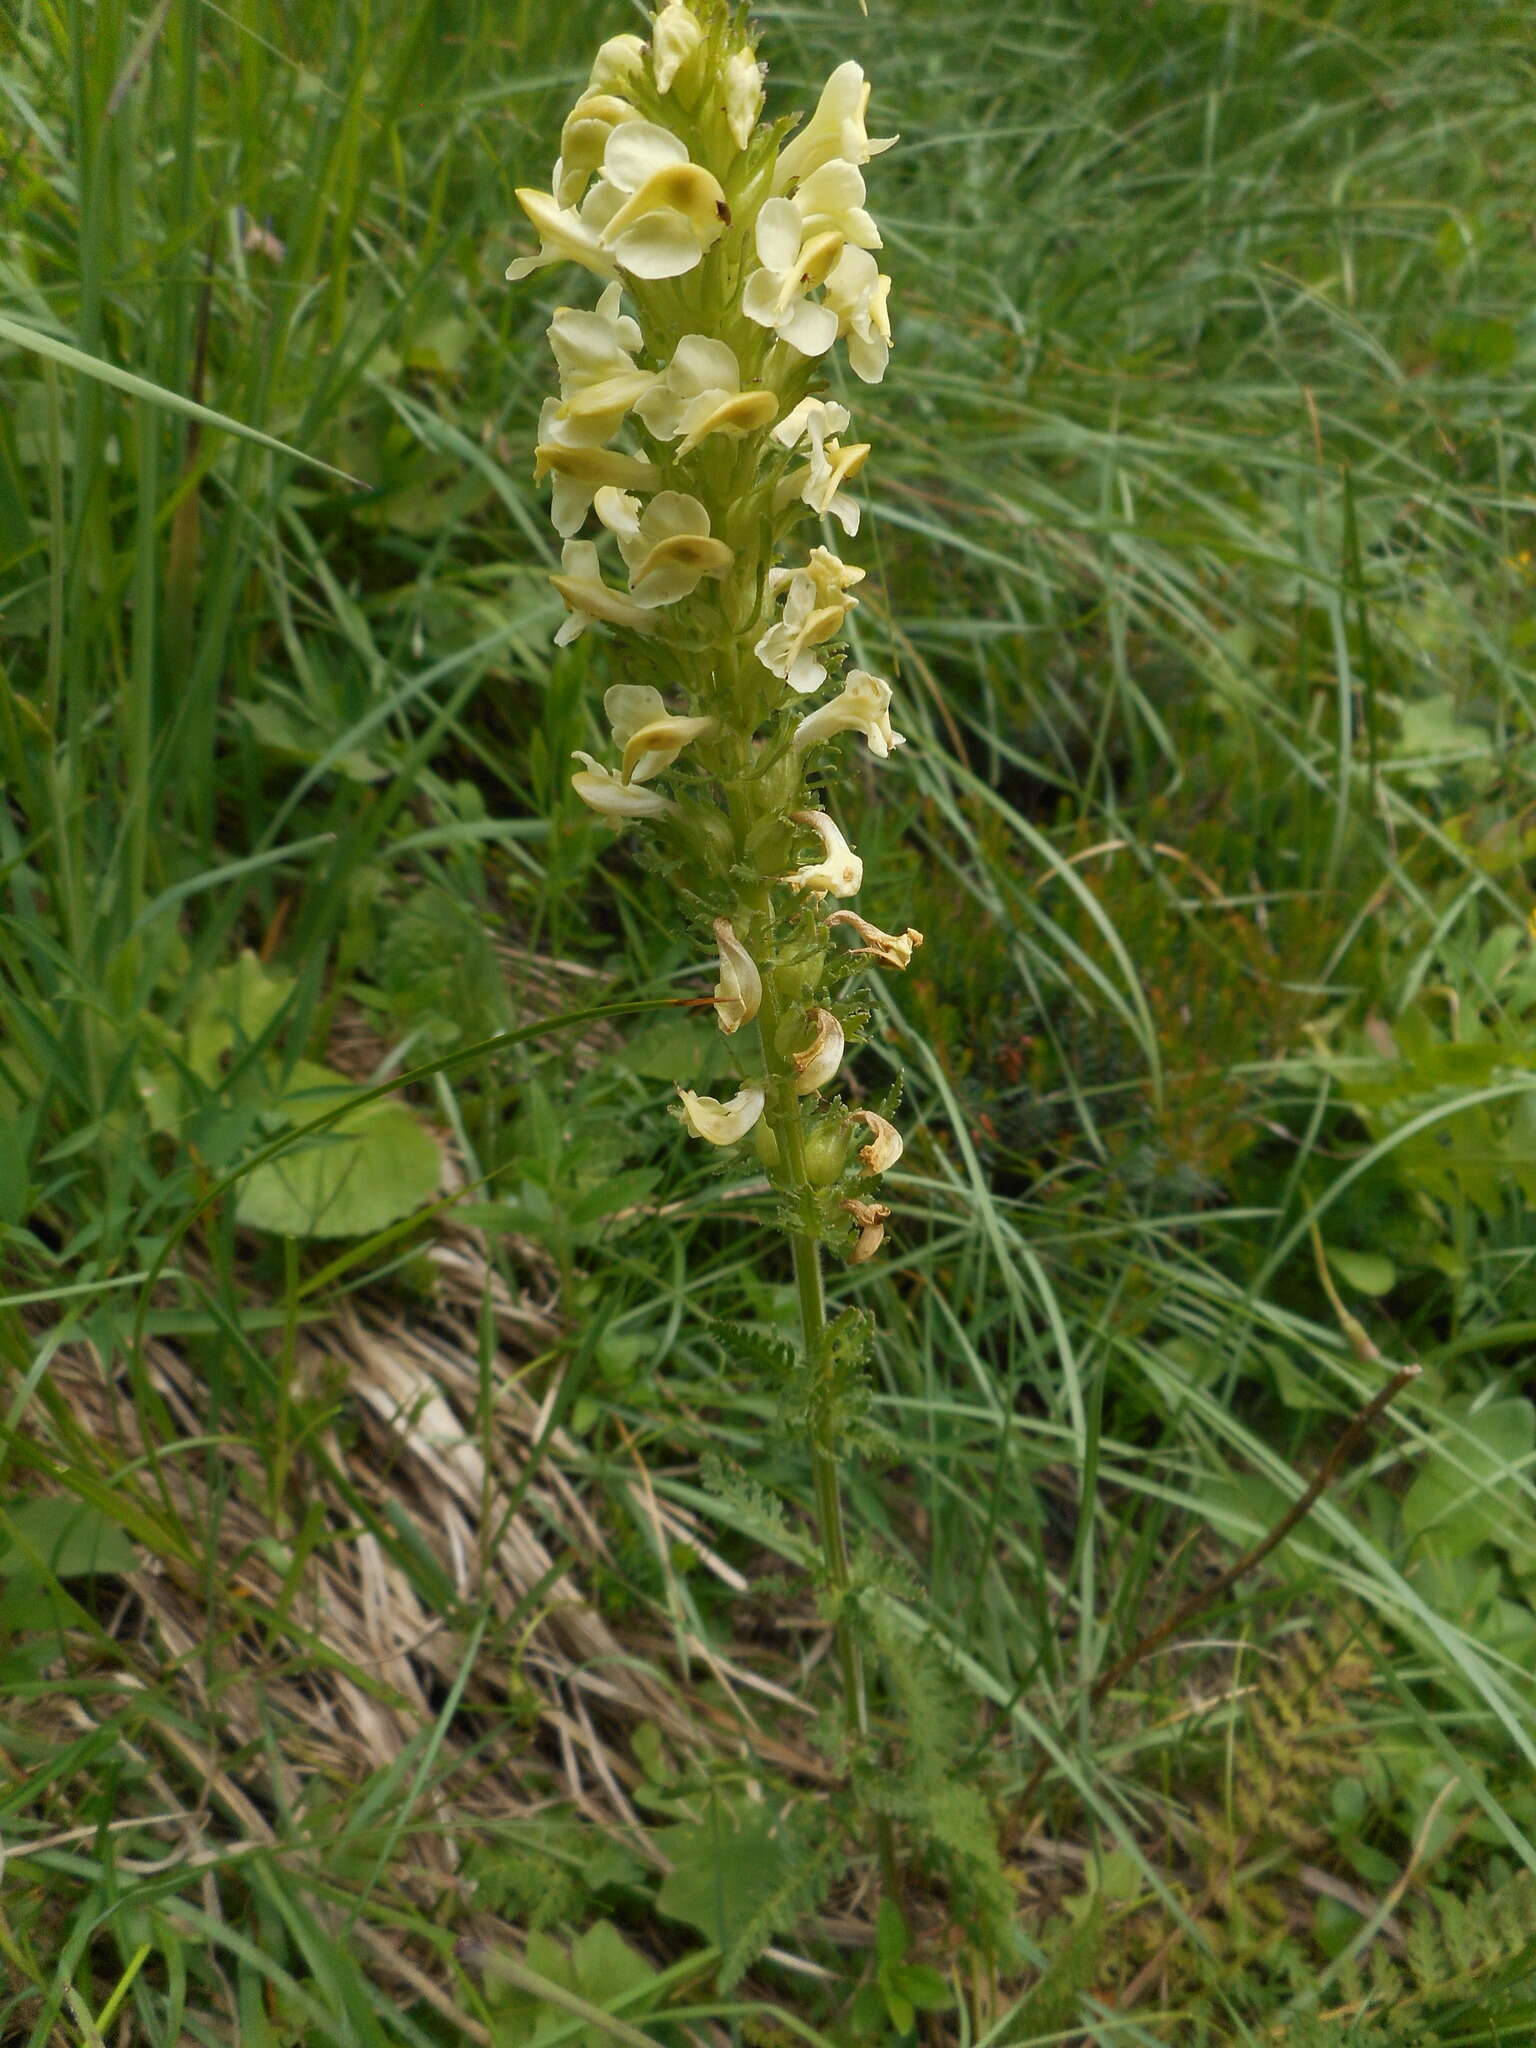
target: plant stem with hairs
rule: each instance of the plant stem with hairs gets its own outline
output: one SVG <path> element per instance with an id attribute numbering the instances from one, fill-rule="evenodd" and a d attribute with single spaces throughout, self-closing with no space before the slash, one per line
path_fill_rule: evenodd
<path id="1" fill-rule="evenodd" d="M 575 793 L 613 828 L 640 824 L 685 922 L 718 957 L 714 1021 L 739 1052 L 740 1085 L 726 1101 L 680 1087 L 677 1114 L 691 1135 L 769 1176 L 792 1255 L 801 1315 L 801 1369 L 785 1402 L 807 1437 L 826 1596 L 834 1621 L 850 1751 L 869 1755 L 873 1737 L 839 1474 L 852 1432 L 868 1317 L 826 1318 L 822 1252 L 859 1265 L 879 1252 L 889 1214 L 878 1187 L 903 1145 L 884 1113 L 847 1104 L 834 1084 L 868 1017 L 852 984 L 868 963 L 904 969 L 922 934 L 885 932 L 842 904 L 860 890 L 864 867 L 827 808 L 838 747 L 857 737 L 879 762 L 905 742 L 891 725 L 891 684 L 845 663 L 842 633 L 863 575 L 819 539 L 803 549 L 794 536 L 807 520 L 857 534 L 861 508 L 847 489 L 870 454 L 822 376 L 836 349 L 865 384 L 883 377 L 891 343 L 878 228 L 865 207 L 864 165 L 887 146 L 865 129 L 869 88 L 857 63 L 839 65 L 799 131 L 762 121 L 763 77 L 745 21 L 722 0 L 668 0 L 652 18 L 650 40 L 619 34 L 599 48 L 588 85 L 566 119 L 551 187 L 517 194 L 541 241 L 508 277 L 572 262 L 602 281 L 595 308 L 558 307 L 549 329 L 560 385 L 540 412 L 535 475 L 550 477 L 563 561 L 552 581 L 567 609 L 557 644 L 599 625 L 614 636 L 624 677 L 604 694 L 614 757 L 580 753 Z M 888 1883 L 895 1869 L 887 1823 L 878 1841 Z"/>

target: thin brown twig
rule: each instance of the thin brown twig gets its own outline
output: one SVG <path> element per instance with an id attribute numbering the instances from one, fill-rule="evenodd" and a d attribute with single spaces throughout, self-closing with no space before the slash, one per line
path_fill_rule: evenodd
<path id="1" fill-rule="evenodd" d="M 1094 1680 L 1089 1692 L 1090 1705 L 1097 1705 L 1137 1665 L 1206 1611 L 1267 1558 L 1308 1515 L 1377 1420 L 1403 1388 L 1422 1374 L 1417 1361 L 1396 1368 L 1391 1377 L 1349 1421 L 1309 1484 L 1258 1542 L 1144 1635 Z M 1335 1289 L 1315 1222 L 1309 1228 L 1321 1280 L 1348 1344 L 1362 1363 L 1381 1363 L 1381 1354 L 1359 1321 L 1346 1310 Z M 1021 1792 L 1019 1805 L 1026 1806 L 1042 1782 L 1050 1761 L 1043 1753 Z"/>
<path id="2" fill-rule="evenodd" d="M 1256 1544 L 1139 1640 L 1094 1681 L 1089 1697 L 1095 1705 L 1137 1664 L 1224 1595 L 1238 1581 L 1258 1566 L 1307 1516 L 1370 1427 L 1400 1391 L 1421 1373 L 1420 1365 L 1411 1362 L 1397 1369 L 1393 1376 L 1352 1419 L 1305 1490 Z"/>

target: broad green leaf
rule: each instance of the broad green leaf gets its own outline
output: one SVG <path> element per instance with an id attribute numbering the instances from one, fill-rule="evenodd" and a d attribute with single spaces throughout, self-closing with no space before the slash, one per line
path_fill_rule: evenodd
<path id="1" fill-rule="evenodd" d="M 927 1965 L 907 1963 L 901 1965 L 897 1974 L 898 1988 L 919 2011 L 936 2012 L 948 2010 L 954 2002 L 949 1984 L 938 1971 Z"/>
<path id="2" fill-rule="evenodd" d="M 431 1200 L 438 1187 L 441 1165 L 438 1144 L 405 1105 L 387 1099 L 363 1104 L 323 1132 L 297 1140 L 293 1148 L 255 1167 L 242 1183 L 235 1216 L 241 1224 L 287 1236 L 316 1237 L 362 1236 L 386 1227 Z M 299 1122 L 318 1115 L 355 1092 L 341 1075 L 313 1063 L 299 1062 L 283 1106 Z"/>
<path id="3" fill-rule="evenodd" d="M 622 2021 L 570 2030 L 570 2016 L 588 2011 L 602 2017 L 612 2005 L 650 1984 L 656 1973 L 608 1921 L 601 1921 L 589 1928 L 568 1948 L 545 1932 L 530 1932 L 526 1946 L 526 1965 L 512 1994 L 497 1999 L 497 2041 L 529 2048 L 557 2035 L 570 2048 L 608 2048 L 615 2037 L 630 2041 L 648 2038 Z M 541 1997 L 534 1986 L 541 1979 L 548 1995 Z"/>
<path id="4" fill-rule="evenodd" d="M 8 342 L 119 390 L 137 399 L 241 437 L 324 471 L 351 487 L 361 488 L 357 478 L 275 437 L 126 370 L 92 356 L 37 329 L 0 316 L 0 342 Z"/>
<path id="5" fill-rule="evenodd" d="M 633 1072 L 645 1078 L 695 1086 L 727 1070 L 717 1032 L 701 1030 L 699 1015 L 683 1010 L 673 1010 L 638 1029 L 617 1057 Z"/>
<path id="6" fill-rule="evenodd" d="M 66 1495 L 23 1498 L 0 1504 L 0 1574 L 32 1572 L 38 1561 L 60 1579 L 123 1573 L 135 1569 L 138 1555 L 122 1528 L 99 1508 Z"/>
<path id="7" fill-rule="evenodd" d="M 1209 1519 L 1219 1536 L 1239 1554 L 1250 1548 L 1282 1519 L 1292 1504 L 1292 1495 L 1261 1474 L 1249 1473 L 1237 1475 L 1212 1475 L 1201 1483 L 1199 1491 Z M 1287 1578 L 1305 1577 L 1311 1569 L 1296 1553 L 1290 1536 L 1272 1555 L 1265 1568 Z M 1303 1522 L 1295 1534 L 1313 1545 L 1324 1540 L 1316 1522 Z"/>
<path id="8" fill-rule="evenodd" d="M 1402 1523 L 1409 1535 L 1425 1537 L 1427 1544 L 1453 1558 L 1465 1555 L 1482 1542 L 1503 1542 L 1529 1521 L 1529 1501 L 1511 1470 L 1529 1456 L 1536 1443 L 1536 1406 L 1519 1397 L 1495 1402 L 1447 1428 L 1442 1443 L 1430 1449 L 1402 1501 Z"/>
<path id="9" fill-rule="evenodd" d="M 266 970 L 253 951 L 245 949 L 236 961 L 209 973 L 190 1014 L 185 1043 L 185 1061 L 202 1080 L 213 1083 L 224 1055 L 260 1038 L 280 1012 L 294 986 L 294 977 Z"/>
<path id="10" fill-rule="evenodd" d="M 259 746 L 282 759 L 306 765 L 319 761 L 334 743 L 335 735 L 315 725 L 301 726 L 294 714 L 284 705 L 268 699 L 237 699 L 234 706 L 246 720 Z M 340 754 L 331 764 L 337 773 L 349 780 L 365 784 L 380 780 L 388 771 L 386 765 L 361 748 Z"/>
<path id="11" fill-rule="evenodd" d="M 742 1801 L 729 1804 L 717 1795 L 711 1798 L 706 1819 L 661 1829 L 654 1839 L 674 1866 L 657 1893 L 656 1908 L 665 1917 L 693 1927 L 706 1940 L 725 1951 L 775 1895 L 783 1893 L 794 1873 L 795 1853 L 776 1814 L 770 1807 Z"/>
<path id="12" fill-rule="evenodd" d="M 907 1953 L 908 1935 L 902 1915 L 895 1902 L 888 1898 L 882 1898 L 877 1913 L 875 1946 L 877 1961 L 882 1971 L 895 1967 Z"/>
<path id="13" fill-rule="evenodd" d="M 1396 1280 L 1396 1268 L 1392 1260 L 1378 1253 L 1355 1251 L 1328 1245 L 1326 1251 L 1330 1269 L 1356 1291 L 1376 1298 L 1388 1294 Z"/>
<path id="14" fill-rule="evenodd" d="M 646 1168 L 636 1168 L 619 1173 L 579 1196 L 569 1206 L 569 1221 L 574 1228 L 583 1229 L 599 1223 L 623 1209 L 631 1208 L 643 1202 L 654 1190 L 660 1178 L 659 1172 Z"/>

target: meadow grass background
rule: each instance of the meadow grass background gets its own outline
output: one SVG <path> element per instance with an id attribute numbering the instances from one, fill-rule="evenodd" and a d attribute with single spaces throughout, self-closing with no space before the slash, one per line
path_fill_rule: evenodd
<path id="1" fill-rule="evenodd" d="M 512 189 L 545 182 L 562 115 L 619 5 L 14 2 L 0 39 L 0 965 L 0 1224 L 4 1237 L 0 1620 L 0 2042 L 898 2041 L 901 2009 L 848 2003 L 883 1968 L 857 1848 L 816 1828 L 837 1775 L 824 1632 L 798 1575 L 802 1538 L 724 1468 L 807 1501 L 749 1346 L 794 1313 L 766 1204 L 718 1181 L 664 1112 L 675 1080 L 709 1079 L 707 1035 L 656 1009 L 560 1026 L 562 1013 L 700 992 L 659 885 L 565 787 L 610 672 L 600 643 L 553 656 L 552 535 L 529 479 L 549 311 L 580 279 L 500 280 L 526 243 Z M 884 386 L 850 394 L 871 459 L 857 659 L 896 678 L 908 748 L 874 790 L 846 789 L 872 918 L 929 934 L 911 975 L 883 980 L 865 1087 L 907 1076 L 892 1256 L 838 1285 L 880 1317 L 872 1423 L 852 1510 L 880 1551 L 889 1756 L 907 1843 L 910 1954 L 946 1974 L 954 2003 L 918 2021 L 928 2042 L 1517 2042 L 1536 2029 L 1536 1541 L 1525 1359 L 1536 1332 L 1531 598 L 1536 84 L 1525 11 L 1460 0 L 1004 5 L 759 6 L 780 112 L 852 54 L 876 81 L 872 128 L 903 140 L 871 168 L 899 342 Z M 346 1124 L 371 1196 L 341 1235 L 294 1234 L 295 1158 L 222 1183 L 355 1083 L 414 1071 L 397 1104 Z M 1277 1521 L 1396 1365 L 1421 1365 L 1296 1534 L 1098 1699 L 1093 1682 Z M 366 488 L 135 400 L 15 338 L 16 323 L 279 437 Z M 486 1976 L 487 1946 L 536 1973 Z"/>

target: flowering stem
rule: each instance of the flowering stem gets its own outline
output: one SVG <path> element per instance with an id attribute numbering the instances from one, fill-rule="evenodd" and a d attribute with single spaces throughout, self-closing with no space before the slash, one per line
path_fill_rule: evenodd
<path id="1" fill-rule="evenodd" d="M 839 1606 L 836 1628 L 838 1654 L 843 1677 L 845 1716 L 850 1735 L 861 1741 L 869 1736 L 869 1713 L 861 1650 L 841 1609 L 852 1583 L 841 1497 L 839 1463 L 835 1447 L 822 1440 L 813 1424 L 809 1437 L 817 1521 L 827 1579 Z M 809 1368 L 819 1375 L 824 1371 L 825 1310 L 819 1247 L 811 1233 L 796 1233 L 791 1239 L 799 1298 L 803 1351 Z"/>
<path id="2" fill-rule="evenodd" d="M 844 487 L 863 469 L 869 444 L 838 438 L 853 425 L 848 407 L 829 395 L 823 364 L 837 344 L 864 385 L 884 377 L 891 339 L 879 228 L 866 209 L 862 167 L 896 140 L 868 134 L 869 87 L 857 62 L 840 63 L 796 133 L 768 120 L 754 34 L 736 0 L 658 0 L 648 33 L 609 37 L 565 123 L 549 191 L 519 187 L 518 200 L 541 240 L 506 273 L 514 281 L 552 264 L 575 263 L 604 282 L 596 307 L 559 305 L 548 330 L 561 385 L 539 412 L 534 474 L 552 478 L 551 516 L 562 541 L 561 570 L 550 578 L 568 613 L 554 637 L 562 647 L 595 624 L 618 633 L 625 678 L 603 694 L 616 758 L 576 752 L 575 794 L 615 827 L 642 820 L 679 888 L 684 923 L 717 946 L 716 1024 L 729 1037 L 756 1019 L 761 1059 L 741 1041 L 738 1090 L 728 1102 L 679 1087 L 678 1115 L 693 1137 L 730 1151 L 749 1139 L 769 1172 L 793 1254 L 801 1310 L 806 1424 L 825 1581 L 832 1600 L 850 1750 L 867 1759 L 872 1729 L 839 1480 L 855 1361 L 826 1319 L 820 1246 L 858 1266 L 877 1254 L 891 1209 L 875 1197 L 903 1142 L 883 1115 L 840 1097 L 836 1080 L 866 1021 L 831 933 L 840 923 L 860 936 L 853 960 L 904 969 L 920 932 L 886 933 L 840 904 L 860 891 L 864 865 L 824 805 L 828 749 L 853 734 L 882 762 L 906 742 L 891 724 L 892 684 L 844 662 L 842 634 L 865 572 L 818 543 L 799 561 L 793 531 L 813 517 L 857 534 L 861 508 Z M 891 1821 L 875 1817 L 883 1882 L 896 1889 Z M 616 548 L 625 583 L 613 582 L 598 546 Z"/>
<path id="3" fill-rule="evenodd" d="M 835 1638 L 843 1685 L 845 1720 L 850 1739 L 860 1748 L 869 1748 L 871 1727 L 863 1654 L 846 1608 L 852 1580 L 844 1520 L 838 1456 L 835 1447 L 823 1441 L 813 1423 L 808 1436 L 817 1523 L 825 1571 L 837 1605 Z M 825 1371 L 825 1302 L 818 1240 L 810 1231 L 791 1234 L 801 1319 L 803 1352 L 809 1367 L 819 1374 Z M 874 1818 L 877 1854 L 885 1893 L 894 1900 L 899 1897 L 899 1878 L 892 1824 L 889 1815 L 877 1812 Z"/>
<path id="4" fill-rule="evenodd" d="M 826 1579 L 836 1610 L 834 1633 L 842 1686 L 845 1725 L 852 1745 L 867 1751 L 872 1737 L 864 1656 L 848 1612 L 852 1576 L 841 1490 L 839 1453 L 824 1420 L 827 1404 L 813 1396 L 807 1433 L 817 1528 Z M 779 1010 L 770 979 L 765 982 L 758 1026 L 769 1082 L 766 1118 L 779 1150 L 778 1185 L 794 1205 L 807 1209 L 814 1198 L 791 1064 L 778 1052 L 775 1041 Z M 808 1375 L 819 1384 L 828 1373 L 826 1307 L 819 1240 L 814 1227 L 788 1230 L 798 1295 L 802 1354 Z M 875 1815 L 876 1844 L 885 1890 L 894 1897 L 898 1890 L 893 1830 L 888 1815 Z"/>

